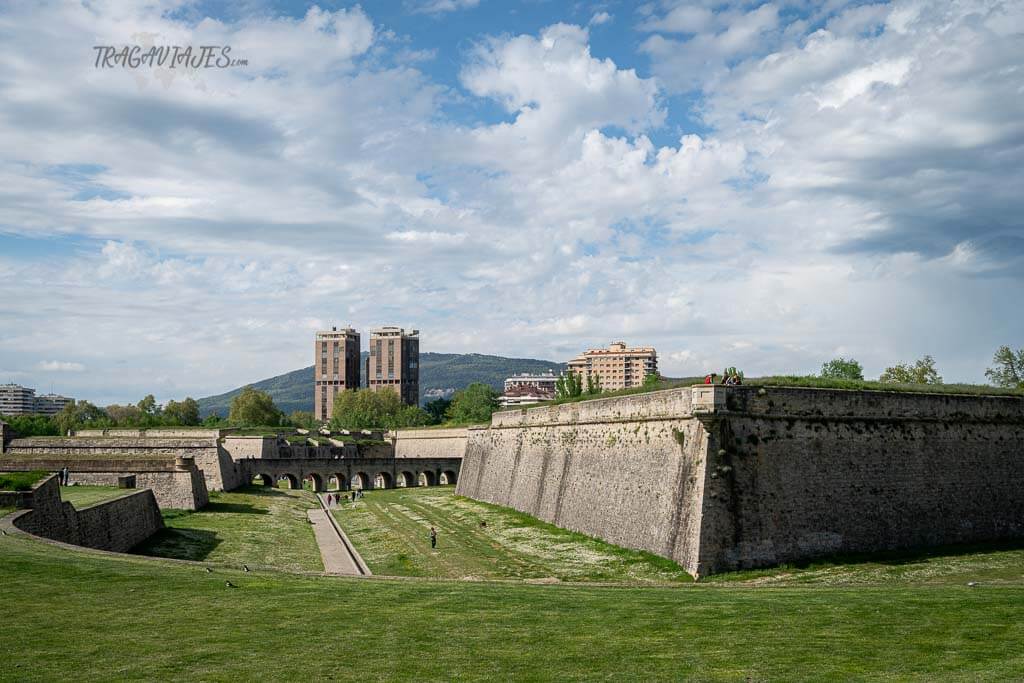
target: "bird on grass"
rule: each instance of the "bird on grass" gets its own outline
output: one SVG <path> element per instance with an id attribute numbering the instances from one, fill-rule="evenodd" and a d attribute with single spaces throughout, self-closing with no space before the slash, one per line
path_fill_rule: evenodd
<path id="1" fill-rule="evenodd" d="M 226 587 L 231 588 L 235 588 L 236 586 L 229 581 L 226 581 L 225 584 Z"/>
<path id="2" fill-rule="evenodd" d="M 250 570 L 247 565 L 243 564 L 243 569 L 246 573 L 250 572 Z"/>
<path id="3" fill-rule="evenodd" d="M 213 573 L 213 570 L 209 567 L 205 567 L 206 572 L 209 573 Z"/>

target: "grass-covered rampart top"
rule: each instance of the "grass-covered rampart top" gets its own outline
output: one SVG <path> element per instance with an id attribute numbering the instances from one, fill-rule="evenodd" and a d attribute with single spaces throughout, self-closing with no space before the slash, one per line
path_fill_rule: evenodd
<path id="1" fill-rule="evenodd" d="M 35 471 L 0 473 L 0 490 L 11 491 L 29 491 L 36 484 L 49 474 L 49 472 L 37 470 Z"/>
<path id="2" fill-rule="evenodd" d="M 1024 396 L 1024 389 L 1001 388 L 988 385 L 958 384 L 909 384 L 891 383 L 867 380 L 851 380 L 824 378 L 812 376 L 779 375 L 744 379 L 743 384 L 747 386 L 780 387 L 794 387 L 849 390 L 865 390 L 910 393 L 929 393 L 996 396 Z M 557 399 L 520 407 L 526 409 L 625 396 L 690 386 L 703 383 L 704 377 L 689 377 L 673 379 L 664 379 L 649 385 L 574 397 Z M 519 410 L 520 406 L 504 410 Z"/>

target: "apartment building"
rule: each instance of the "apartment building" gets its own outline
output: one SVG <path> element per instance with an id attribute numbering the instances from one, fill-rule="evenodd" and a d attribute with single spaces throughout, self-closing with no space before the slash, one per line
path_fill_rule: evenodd
<path id="1" fill-rule="evenodd" d="M 372 331 L 369 346 L 369 356 L 366 363 L 367 386 L 372 390 L 391 389 L 397 392 L 403 402 L 409 405 L 418 405 L 419 397 L 419 330 L 407 331 L 401 328 L 388 326 Z"/>
<path id="2" fill-rule="evenodd" d="M 321 331 L 316 333 L 314 356 L 314 415 L 317 420 L 326 421 L 332 417 L 334 397 L 340 391 L 357 389 L 360 385 L 360 334 L 350 327 L 339 329 L 333 326 L 330 331 Z"/>
<path id="3" fill-rule="evenodd" d="M 36 397 L 35 390 L 15 384 L 2 384 L 0 388 L 0 414 L 10 416 L 36 414 L 50 415 L 60 412 L 73 399 L 53 394 L 47 394 Z"/>
<path id="4" fill-rule="evenodd" d="M 528 405 L 555 398 L 557 378 L 552 372 L 541 374 L 534 374 L 528 373 L 518 374 L 508 378 L 504 382 L 504 391 L 498 400 L 500 407 L 511 407 L 521 405 Z"/>
<path id="5" fill-rule="evenodd" d="M 657 355 L 654 347 L 641 347 L 629 348 L 622 340 L 611 343 L 607 349 L 589 349 L 568 362 L 569 370 L 582 375 L 585 384 L 588 378 L 595 375 L 599 376 L 602 390 L 612 390 L 640 386 L 648 374 L 657 373 Z"/>

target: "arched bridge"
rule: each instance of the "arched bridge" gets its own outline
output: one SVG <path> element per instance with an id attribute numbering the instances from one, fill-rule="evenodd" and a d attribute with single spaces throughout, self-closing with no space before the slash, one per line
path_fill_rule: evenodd
<path id="1" fill-rule="evenodd" d="M 314 491 L 389 488 L 457 484 L 462 458 L 322 458 L 280 459 L 254 458 L 236 461 L 245 483 L 256 481 L 270 487 L 286 480 L 291 488 L 299 489 L 308 481 Z"/>

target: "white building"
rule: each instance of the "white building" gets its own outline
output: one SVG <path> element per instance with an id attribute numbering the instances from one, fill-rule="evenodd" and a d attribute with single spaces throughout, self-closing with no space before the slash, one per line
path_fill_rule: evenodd
<path id="1" fill-rule="evenodd" d="M 0 388 L 0 415 L 10 416 L 36 414 L 54 414 L 59 412 L 73 399 L 53 394 L 35 396 L 35 390 L 15 384 L 2 384 Z"/>
<path id="2" fill-rule="evenodd" d="M 555 399 L 556 393 L 556 385 L 558 377 L 549 371 L 545 374 L 534 374 L 524 373 L 507 378 L 504 383 L 504 394 L 498 399 L 500 407 L 512 407 L 533 404 L 543 401 Z"/>

